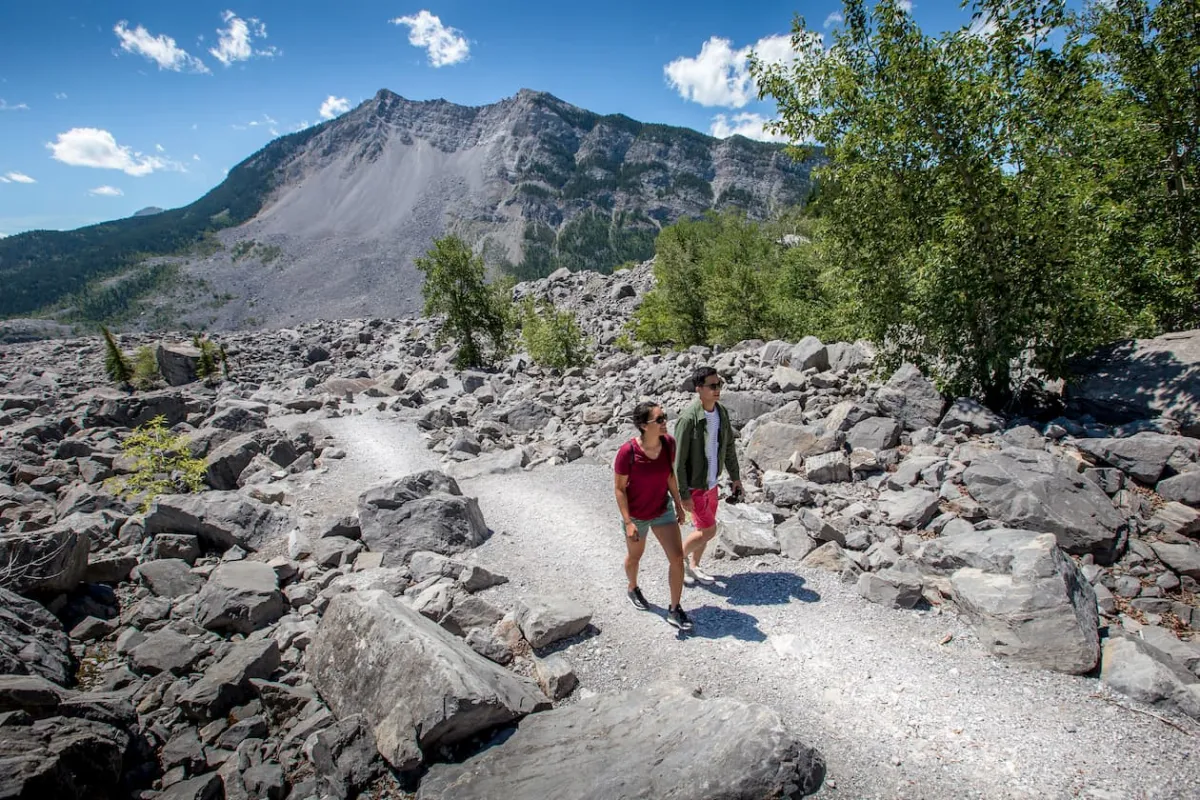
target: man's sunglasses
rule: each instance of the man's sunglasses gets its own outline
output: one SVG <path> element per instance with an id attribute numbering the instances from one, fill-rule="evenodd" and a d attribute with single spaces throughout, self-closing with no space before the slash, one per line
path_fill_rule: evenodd
<path id="1" fill-rule="evenodd" d="M 710 383 L 706 382 L 701 385 L 707 389 L 719 391 L 724 386 L 724 381 L 718 381 L 714 383 Z"/>

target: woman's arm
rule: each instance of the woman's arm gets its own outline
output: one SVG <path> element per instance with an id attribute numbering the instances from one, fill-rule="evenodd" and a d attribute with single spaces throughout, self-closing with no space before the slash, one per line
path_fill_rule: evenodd
<path id="1" fill-rule="evenodd" d="M 637 539 L 637 529 L 632 520 L 629 508 L 627 490 L 629 476 L 614 472 L 614 493 L 624 526 L 627 537 L 633 539 Z"/>

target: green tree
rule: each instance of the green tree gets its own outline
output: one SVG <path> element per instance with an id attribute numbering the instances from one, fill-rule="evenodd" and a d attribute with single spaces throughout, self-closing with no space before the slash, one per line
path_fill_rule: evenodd
<path id="1" fill-rule="evenodd" d="M 134 369 L 128 358 L 121 350 L 115 338 L 106 326 L 100 326 L 105 343 L 105 372 L 114 383 L 123 384 L 129 383 L 134 373 Z"/>
<path id="2" fill-rule="evenodd" d="M 154 350 L 148 346 L 143 345 L 135 351 L 133 363 L 133 374 L 131 380 L 132 385 L 137 389 L 144 390 L 152 388 L 161 376 L 158 367 L 156 356 Z"/>
<path id="3" fill-rule="evenodd" d="M 206 470 L 205 460 L 191 457 L 186 436 L 173 434 L 165 426 L 165 417 L 159 415 L 134 430 L 130 436 L 121 443 L 122 452 L 133 459 L 134 471 L 125 477 L 112 479 L 120 496 L 132 499 L 139 499 L 142 512 L 147 511 L 156 496 L 166 493 L 200 492 L 204 486 Z"/>
<path id="4" fill-rule="evenodd" d="M 1200 211 L 1200 73 L 1200 0 L 1173 0 L 1151 3 L 1146 0 L 1091 2 L 1084 17 L 1084 34 L 1091 37 L 1090 46 L 1100 75 L 1112 89 L 1101 93 L 1094 106 L 1085 154 L 1104 190 L 1095 197 L 1093 230 L 1098 231 L 1096 258 L 1114 266 L 1109 275 L 1124 305 L 1141 300 L 1144 330 L 1193 328 L 1200 324 L 1200 247 L 1197 242 Z"/>
<path id="5" fill-rule="evenodd" d="M 521 335 L 526 350 L 535 363 L 552 368 L 565 369 L 586 364 L 589 356 L 584 335 L 578 324 L 576 316 L 572 311 L 556 309 L 550 302 L 544 300 L 536 302 L 531 298 L 526 298 L 522 306 Z"/>
<path id="6" fill-rule="evenodd" d="M 445 315 L 444 333 L 459 343 L 455 363 L 460 368 L 487 366 L 505 354 L 512 325 L 512 304 L 503 284 L 489 285 L 486 280 L 486 269 L 483 261 L 458 236 L 448 236 L 437 240 L 425 256 L 415 259 L 415 265 L 426 275 L 422 289 L 425 315 Z"/>
<path id="7" fill-rule="evenodd" d="M 927 37 L 897 0 L 883 0 L 870 9 L 863 0 L 845 0 L 844 20 L 827 50 L 798 17 L 792 39 L 799 57 L 789 64 L 769 64 L 752 57 L 751 70 L 763 96 L 775 98 L 782 118 L 775 128 L 796 142 L 822 143 L 830 162 L 820 173 L 823 269 L 838 275 L 844 293 L 838 308 L 854 316 L 851 327 L 882 343 L 890 360 L 912 360 L 932 370 L 949 392 L 977 395 L 993 405 L 1003 405 L 1012 390 L 1012 366 L 1032 353 L 1035 364 L 1059 373 L 1068 357 L 1127 329 L 1127 322 L 1096 288 L 1083 241 L 1092 186 L 1074 158 L 1076 130 L 1086 121 L 1085 88 L 1090 84 L 1087 51 L 1061 0 L 984 0 L 975 7 L 978 26 Z"/>

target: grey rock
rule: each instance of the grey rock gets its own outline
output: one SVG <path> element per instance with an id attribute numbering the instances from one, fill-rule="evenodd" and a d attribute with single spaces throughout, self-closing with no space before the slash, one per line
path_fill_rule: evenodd
<path id="1" fill-rule="evenodd" d="M 323 699 L 340 718 L 358 713 L 368 721 L 382 756 L 397 770 L 415 769 L 424 759 L 423 753 L 443 745 L 451 745 L 545 707 L 548 703 L 533 684 L 512 674 L 480 656 L 460 640 L 385 593 L 377 591 L 340 594 L 331 601 L 306 655 L 308 671 Z"/>
<path id="2" fill-rule="evenodd" d="M 39 675 L 59 685 L 66 685 L 70 675 L 69 641 L 60 621 L 40 604 L 4 589 L 0 588 L 0 674 Z"/>
<path id="3" fill-rule="evenodd" d="M 223 781 L 217 772 L 211 772 L 204 775 L 173 784 L 158 795 L 154 800 L 219 800 L 223 795 Z"/>
<path id="4" fill-rule="evenodd" d="M 909 573 L 897 570 L 884 569 L 877 572 L 860 574 L 856 588 L 860 595 L 869 601 L 893 608 L 914 608 L 922 599 L 922 584 L 919 578 Z"/>
<path id="5" fill-rule="evenodd" d="M 581 604 L 568 598 L 556 596 L 526 596 L 517 600 L 514 610 L 516 624 L 534 649 L 545 647 L 558 641 L 579 634 L 590 623 L 592 612 Z"/>
<path id="6" fill-rule="evenodd" d="M 200 557 L 201 551 L 198 537 L 191 534 L 182 534 L 160 533 L 153 537 L 151 545 L 151 554 L 154 559 L 179 559 L 191 565 Z"/>
<path id="7" fill-rule="evenodd" d="M 1000 453 L 981 451 L 962 475 L 963 483 L 973 499 L 986 509 L 990 517 L 1012 527 L 1056 534 L 1059 546 L 1069 553 L 1079 555 L 1092 553 L 1101 564 L 1111 559 L 1125 524 L 1109 498 L 1092 482 L 1046 452 L 1013 449 Z"/>
<path id="8" fill-rule="evenodd" d="M 827 348 L 819 339 L 813 336 L 806 336 L 792 348 L 788 356 L 788 365 L 793 369 L 803 371 L 809 369 L 820 371 L 828 370 L 830 366 Z"/>
<path id="9" fill-rule="evenodd" d="M 957 398 L 947 410 L 938 426 L 941 430 L 950 430 L 954 428 L 966 426 L 972 434 L 985 434 L 1001 430 L 1004 425 L 1004 418 L 971 398 Z"/>
<path id="10" fill-rule="evenodd" d="M 159 754 L 160 760 L 164 770 L 169 770 L 177 766 L 182 766 L 186 774 L 194 776 L 207 771 L 207 753 L 201 741 L 195 728 L 185 727 L 166 742 Z"/>
<path id="11" fill-rule="evenodd" d="M 1200 506 L 1200 470 L 1194 470 L 1161 480 L 1156 487 L 1156 492 L 1166 500 L 1178 502 L 1193 506 Z"/>
<path id="12" fill-rule="evenodd" d="M 722 504 L 718 509 L 719 539 L 728 551 L 738 557 L 780 553 L 780 545 L 775 533 L 774 517 L 771 513 L 745 504 Z"/>
<path id="13" fill-rule="evenodd" d="M 960 569 L 951 576 L 954 600 L 972 623 L 981 642 L 993 653 L 1022 663 L 1071 674 L 1081 674 L 1092 671 L 1100 657 L 1096 595 L 1073 562 L 1065 556 L 1050 533 L 1037 537 L 1014 549 L 1010 575 L 989 574 L 975 568 Z"/>
<path id="14" fill-rule="evenodd" d="M 438 621 L 445 629 L 458 636 L 465 636 L 467 632 L 473 629 L 489 627 L 498 621 L 504 616 L 504 612 L 480 597 L 471 596 L 460 599 L 456 599 L 450 611 L 441 617 Z"/>
<path id="15" fill-rule="evenodd" d="M 278 646 L 273 639 L 240 642 L 233 645 L 225 656 L 216 664 L 206 670 L 201 679 L 191 686 L 179 699 L 179 705 L 188 717 L 197 721 L 210 721 L 224 715 L 231 709 L 251 698 L 253 691 L 251 679 L 269 679 L 280 664 L 280 654 Z"/>
<path id="16" fill-rule="evenodd" d="M 838 431 L 828 431 L 822 427 L 796 425 L 774 421 L 765 421 L 755 428 L 746 447 L 745 458 L 763 470 L 786 471 L 792 466 L 794 456 L 807 459 L 838 450 L 845 438 Z"/>
<path id="17" fill-rule="evenodd" d="M 312 544 L 310 556 L 315 563 L 325 568 L 336 568 L 346 564 L 352 564 L 357 556 L 363 549 L 363 544 L 359 541 L 338 536 L 329 536 L 318 539 Z"/>
<path id="18" fill-rule="evenodd" d="M 80 582 L 86 572 L 90 545 L 89 537 L 69 527 L 56 527 L 30 532 L 11 532 L 0 534 L 0 563 L 6 565 L 0 583 L 1 587 L 20 594 L 43 594 L 72 591 Z"/>
<path id="19" fill-rule="evenodd" d="M 1172 535 L 1192 536 L 1200 532 L 1200 510 L 1191 507 L 1177 502 L 1167 502 L 1155 510 L 1153 515 L 1146 525 L 1152 530 Z"/>
<path id="20" fill-rule="evenodd" d="M 1175 665 L 1169 659 L 1145 642 L 1130 636 L 1112 636 L 1104 641 L 1100 678 L 1102 682 L 1142 703 L 1178 711 L 1195 719 L 1200 719 L 1200 697 L 1197 693 L 1197 681 L 1194 675 Z"/>
<path id="21" fill-rule="evenodd" d="M 284 800 L 287 792 L 287 784 L 282 766 L 274 762 L 267 762 L 253 766 L 244 772 L 241 777 L 250 797 L 260 800 Z"/>
<path id="22" fill-rule="evenodd" d="M 183 597 L 199 591 L 204 583 L 204 579 L 193 571 L 188 562 L 179 559 L 170 558 L 148 561 L 140 565 L 133 571 L 133 575 L 148 587 L 155 596 L 167 598 Z"/>
<path id="23" fill-rule="evenodd" d="M 463 497 L 455 480 L 439 471 L 425 471 L 365 491 L 358 500 L 359 518 L 363 539 L 372 551 L 385 553 L 388 565 L 402 564 L 413 552 L 423 550 L 452 555 L 476 547 L 485 540 L 488 531 L 476 499 Z"/>
<path id="24" fill-rule="evenodd" d="M 1077 440 L 1076 445 L 1080 450 L 1105 463 L 1122 470 L 1143 484 L 1150 485 L 1156 484 L 1170 464 L 1175 470 L 1195 462 L 1200 450 L 1200 442 L 1190 438 L 1151 432 L 1141 432 L 1127 438 L 1086 438 Z"/>
<path id="25" fill-rule="evenodd" d="M 533 401 L 523 401 L 498 415 L 500 420 L 506 423 L 514 430 L 520 432 L 527 432 L 540 429 L 548 422 L 552 415 L 549 409 L 542 405 Z"/>
<path id="26" fill-rule="evenodd" d="M 937 424 L 942 415 L 944 400 L 932 382 L 923 376 L 918 368 L 911 364 L 903 364 L 876 394 L 875 400 L 882 414 L 899 420 L 907 430 L 916 430 Z"/>
<path id="27" fill-rule="evenodd" d="M 176 675 L 184 675 L 192 671 L 193 667 L 208 653 L 208 648 L 192 639 L 169 628 L 165 628 L 148 635 L 142 643 L 133 648 L 130 654 L 130 662 L 134 669 L 142 673 L 155 674 L 162 672 L 170 672 Z"/>
<path id="28" fill-rule="evenodd" d="M 111 555 L 89 559 L 83 578 L 84 583 L 111 584 L 121 583 L 128 580 L 132 571 L 138 564 L 137 557 L 132 555 Z"/>
<path id="29" fill-rule="evenodd" d="M 279 589 L 276 573 L 270 566 L 261 562 L 242 561 L 222 563 L 215 569 L 197 596 L 195 621 L 205 629 L 220 632 L 249 634 L 274 622 L 284 615 L 285 607 L 284 598 Z"/>
<path id="30" fill-rule="evenodd" d="M 544 658 L 534 658 L 534 674 L 538 684 L 547 697 L 555 701 L 560 700 L 570 695 L 578 684 L 578 679 L 573 669 L 567 660 L 560 654 L 553 654 Z"/>
<path id="31" fill-rule="evenodd" d="M 779 507 L 788 508 L 808 504 L 812 502 L 811 484 L 801 477 L 777 471 L 766 471 L 763 476 L 762 481 L 763 489 L 770 501 Z"/>
<path id="32" fill-rule="evenodd" d="M 826 484 L 838 482 L 847 482 L 851 480 L 851 472 L 850 461 L 843 452 L 831 452 L 826 454 L 814 456 L 806 459 L 804 463 L 805 474 L 809 481 L 820 484 Z"/>
<path id="33" fill-rule="evenodd" d="M 435 765 L 421 783 L 418 800 L 471 800 L 502 797 L 627 800 L 671 797 L 676 800 L 707 800 L 711 798 L 793 798 L 816 792 L 824 779 L 823 757 L 791 736 L 774 710 L 725 698 L 700 700 L 675 687 L 652 687 L 619 694 L 598 696 L 524 719 L 513 736 L 458 765 Z"/>
<path id="34" fill-rule="evenodd" d="M 222 551 L 235 545 L 249 551 L 255 551 L 286 533 L 291 525 L 286 514 L 269 505 L 259 502 L 233 491 L 211 491 L 193 495 L 165 495 L 157 497 L 145 519 L 145 531 L 148 536 L 163 533 L 181 533 L 195 535 L 208 546 Z"/>
<path id="35" fill-rule="evenodd" d="M 1172 544 L 1164 542 L 1151 542 L 1150 546 L 1161 561 L 1170 569 L 1179 576 L 1187 576 L 1200 581 L 1200 546 L 1192 543 L 1180 544 Z"/>
<path id="36" fill-rule="evenodd" d="M 846 441 L 853 448 L 877 451 L 895 447 L 899 444 L 902 426 L 898 421 L 889 417 L 872 417 L 863 420 L 854 425 L 846 434 Z"/>
<path id="37" fill-rule="evenodd" d="M 199 349 L 189 345 L 179 344 L 173 344 L 169 345 L 160 343 L 156 349 L 156 359 L 159 372 L 168 385 L 173 386 L 184 385 L 198 380 L 196 369 L 201 353 Z"/>
<path id="38" fill-rule="evenodd" d="M 968 567 L 995 574 L 1010 574 L 1017 551 L 1025 547 L 1039 536 L 1038 532 L 1019 529 L 994 528 L 989 530 L 972 530 L 929 540 L 921 545 L 914 554 L 914 560 L 926 570 L 938 574 L 949 574 L 961 568 Z"/>
<path id="39" fill-rule="evenodd" d="M 935 493 L 919 489 L 909 489 L 901 492 L 889 492 L 881 493 L 878 500 L 879 508 L 891 524 L 908 529 L 921 529 L 932 520 L 938 511 L 939 499 Z"/>
<path id="40" fill-rule="evenodd" d="M 358 715 L 351 715 L 309 737 L 304 746 L 305 753 L 318 773 L 326 782 L 334 796 L 340 800 L 356 795 L 385 771 L 386 767 L 377 750 L 375 740 L 365 719 Z"/>
<path id="41" fill-rule="evenodd" d="M 84 719 L 52 717 L 25 725 L 6 725 L 0 738 L 0 786 L 5 797 L 63 800 L 88 800 L 120 796 L 123 774 L 123 760 L 129 744 L 129 735 L 113 726 Z"/>
<path id="42" fill-rule="evenodd" d="M 1181 432 L 1188 436 L 1200 436 L 1200 379 L 1196 370 L 1200 364 L 1200 332 L 1194 330 L 1168 334 L 1152 339 L 1127 340 L 1111 344 L 1072 365 L 1072 370 L 1080 377 L 1067 385 L 1066 394 L 1072 406 L 1110 424 L 1117 424 L 1160 416 L 1172 419 L 1179 423 Z"/>
<path id="43" fill-rule="evenodd" d="M 528 456 L 524 449 L 518 447 L 483 454 L 469 460 L 451 464 L 446 467 L 446 473 L 457 480 L 468 480 L 488 475 L 501 474 L 520 471 L 529 461 Z"/>

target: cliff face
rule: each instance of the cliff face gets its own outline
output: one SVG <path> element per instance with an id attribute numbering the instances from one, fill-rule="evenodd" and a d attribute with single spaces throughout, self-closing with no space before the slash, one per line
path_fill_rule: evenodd
<path id="1" fill-rule="evenodd" d="M 541 277 L 558 268 L 607 270 L 623 262 L 650 257 L 657 230 L 681 217 L 736 206 L 758 219 L 805 198 L 813 162 L 796 162 L 779 147 L 738 137 L 720 141 L 688 129 L 640 123 L 623 116 L 600 116 L 530 89 L 491 105 L 470 108 L 439 100 L 412 102 L 384 89 L 364 104 L 297 141 L 284 155 L 267 147 L 235 169 L 261 174 L 268 185 L 261 210 L 245 223 L 221 234 L 227 249 L 186 268 L 225 296 L 234 295 L 207 323 L 221 327 L 249 324 L 283 324 L 302 319 L 406 313 L 420 308 L 420 275 L 412 265 L 436 237 L 455 231 L 474 244 L 492 264 L 524 278 Z"/>

